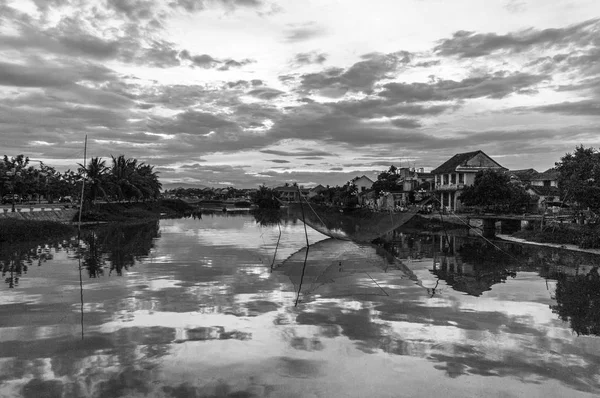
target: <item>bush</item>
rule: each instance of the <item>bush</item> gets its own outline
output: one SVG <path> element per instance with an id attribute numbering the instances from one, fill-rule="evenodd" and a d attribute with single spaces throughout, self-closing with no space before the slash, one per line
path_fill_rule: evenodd
<path id="1" fill-rule="evenodd" d="M 580 248 L 588 249 L 591 248 L 600 248 L 600 228 L 596 227 L 594 228 L 587 228 L 582 231 L 579 244 Z"/>
<path id="2" fill-rule="evenodd" d="M 13 242 L 32 241 L 50 238 L 55 238 L 61 236 L 74 236 L 78 231 L 72 226 L 61 223 L 62 222 L 50 221 L 26 220 L 7 218 L 0 220 L 0 242 Z"/>

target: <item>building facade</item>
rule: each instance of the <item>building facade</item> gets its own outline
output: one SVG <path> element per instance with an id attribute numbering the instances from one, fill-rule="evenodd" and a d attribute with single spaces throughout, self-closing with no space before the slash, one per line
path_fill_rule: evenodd
<path id="1" fill-rule="evenodd" d="M 434 182 L 434 191 L 440 205 L 445 209 L 453 211 L 460 210 L 462 206 L 460 199 L 461 191 L 466 187 L 474 184 L 476 174 L 480 171 L 490 169 L 498 171 L 506 171 L 507 169 L 502 166 L 482 151 L 477 151 L 457 154 L 437 168 L 432 171 Z"/>

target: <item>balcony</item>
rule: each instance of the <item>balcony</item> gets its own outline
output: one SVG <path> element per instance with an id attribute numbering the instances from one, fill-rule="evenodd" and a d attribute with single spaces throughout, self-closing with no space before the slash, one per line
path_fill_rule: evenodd
<path id="1" fill-rule="evenodd" d="M 438 191 L 454 191 L 458 190 L 463 189 L 465 188 L 465 184 L 461 183 L 462 184 L 454 184 L 450 183 L 446 184 L 442 184 L 436 183 L 435 186 L 435 190 Z"/>

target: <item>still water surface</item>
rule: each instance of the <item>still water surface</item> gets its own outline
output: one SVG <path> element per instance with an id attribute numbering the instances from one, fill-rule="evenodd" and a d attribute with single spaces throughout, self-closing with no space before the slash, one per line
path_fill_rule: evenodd
<path id="1" fill-rule="evenodd" d="M 140 226 L 110 226 L 87 230 L 80 246 L 76 240 L 0 247 L 3 283 L 0 287 L 0 397 L 399 397 L 428 396 L 469 397 L 556 397 L 599 396 L 600 388 L 600 286 L 597 257 L 555 249 L 544 249 L 497 243 L 498 249 L 463 233 L 431 233 L 397 230 L 368 245 L 331 239 L 308 228 L 309 253 L 303 223 L 291 217 L 278 224 L 263 225 L 252 215 L 205 214 L 200 218 L 169 219 Z"/>

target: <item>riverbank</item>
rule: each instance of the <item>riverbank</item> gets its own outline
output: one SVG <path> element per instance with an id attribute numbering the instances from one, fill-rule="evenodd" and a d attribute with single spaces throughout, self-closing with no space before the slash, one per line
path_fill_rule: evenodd
<path id="1" fill-rule="evenodd" d="M 164 199 L 151 202 L 117 203 L 98 203 L 92 207 L 84 208 L 82 212 L 82 222 L 126 222 L 158 219 L 162 217 L 169 218 L 193 213 L 196 209 L 191 205 L 179 199 Z"/>
<path id="2" fill-rule="evenodd" d="M 546 227 L 544 230 L 536 229 L 526 229 L 516 232 L 511 235 L 514 238 L 532 242 L 549 244 L 566 245 L 577 247 L 581 249 L 600 249 L 600 226 L 595 226 L 570 224 L 564 225 L 556 224 L 558 225 Z"/>
<path id="3" fill-rule="evenodd" d="M 510 235 L 504 234 L 497 234 L 496 237 L 502 240 L 523 244 L 537 246 L 558 248 L 563 249 L 600 255 L 600 249 L 585 249 L 581 248 L 574 244 L 565 244 L 542 242 L 538 242 L 530 241 Z"/>
<path id="4" fill-rule="evenodd" d="M 19 242 L 32 241 L 76 234 L 78 230 L 73 226 L 79 221 L 79 213 L 77 209 L 52 210 L 46 211 L 10 212 L 0 213 L 0 242 Z M 82 225 L 88 225 L 106 223 L 136 223 L 164 218 L 171 218 L 193 213 L 194 207 L 180 200 L 165 199 L 153 202 L 125 203 L 100 203 L 88 208 L 84 208 L 81 215 Z"/>

